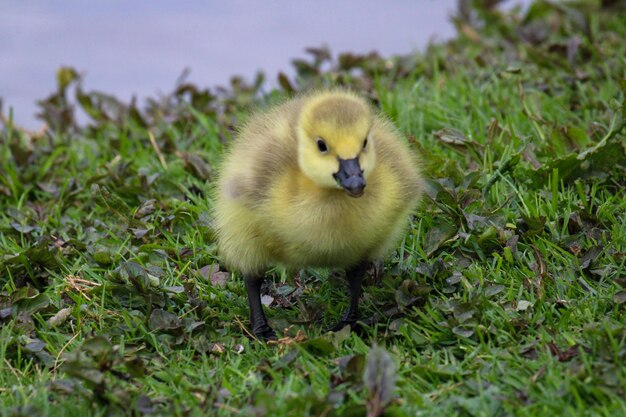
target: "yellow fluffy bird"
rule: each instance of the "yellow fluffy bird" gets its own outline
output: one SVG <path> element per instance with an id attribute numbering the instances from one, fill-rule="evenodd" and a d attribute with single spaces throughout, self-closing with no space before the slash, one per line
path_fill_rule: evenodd
<path id="1" fill-rule="evenodd" d="M 347 325 L 354 326 L 358 318 L 358 303 L 366 267 L 371 261 L 378 260 L 393 248 L 405 230 L 410 212 L 414 209 L 422 188 L 417 159 L 387 119 L 375 113 L 365 99 L 350 91 L 332 90 L 315 92 L 288 101 L 269 110 L 252 116 L 239 133 L 226 156 L 219 174 L 215 210 L 219 252 L 223 262 L 243 275 L 247 291 L 252 332 L 260 339 L 273 339 L 277 336 L 268 323 L 261 304 L 260 291 L 266 269 L 278 263 L 292 270 L 308 267 L 345 268 L 350 297 L 349 307 L 335 330 Z"/>

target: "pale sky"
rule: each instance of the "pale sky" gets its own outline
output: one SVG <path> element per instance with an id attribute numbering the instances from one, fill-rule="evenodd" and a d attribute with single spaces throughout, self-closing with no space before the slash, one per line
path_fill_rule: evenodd
<path id="1" fill-rule="evenodd" d="M 405 54 L 424 47 L 431 40 L 444 40 L 456 34 L 449 18 L 456 6 L 456 0 L 329 0 L 307 1 L 271 0 L 259 1 L 231 0 L 227 1 L 115 0 L 14 1 L 0 0 L 0 94 L 5 114 L 13 107 L 16 123 L 35 129 L 41 124 L 34 119 L 35 100 L 44 98 L 55 89 L 55 71 L 62 65 L 72 66 L 84 75 L 84 90 L 94 89 L 113 94 L 126 101 L 136 94 L 141 105 L 145 97 L 172 90 L 176 80 L 185 68 L 192 70 L 188 80 L 204 87 L 227 83 L 230 76 L 238 74 L 251 79 L 259 68 L 273 81 L 278 71 L 291 72 L 291 59 L 305 56 L 304 48 L 326 44 L 335 55 L 340 52 L 366 53 L 375 50 L 384 55 Z M 516 0 L 508 3 L 528 3 L 528 0 Z"/>

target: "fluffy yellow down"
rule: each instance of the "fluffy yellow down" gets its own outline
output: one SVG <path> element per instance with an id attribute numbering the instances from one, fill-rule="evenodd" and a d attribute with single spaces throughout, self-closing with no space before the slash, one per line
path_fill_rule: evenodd
<path id="1" fill-rule="evenodd" d="M 408 216 L 416 204 L 422 187 L 416 157 L 386 118 L 373 113 L 367 101 L 352 92 L 332 90 L 316 92 L 288 101 L 265 112 L 254 115 L 238 134 L 227 155 L 220 170 L 215 209 L 220 257 L 225 263 L 245 276 L 262 275 L 270 265 L 281 264 L 291 269 L 307 267 L 350 267 L 360 262 L 382 258 L 399 240 L 408 222 Z M 339 159 L 358 158 L 366 183 L 363 195 L 355 198 L 344 191 L 333 176 L 339 169 Z M 320 150 L 320 139 L 325 143 L 326 153 Z"/>

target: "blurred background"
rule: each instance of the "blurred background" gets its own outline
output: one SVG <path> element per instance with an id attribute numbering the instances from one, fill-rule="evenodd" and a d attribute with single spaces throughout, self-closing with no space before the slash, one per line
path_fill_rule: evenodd
<path id="1" fill-rule="evenodd" d="M 44 98 L 56 89 L 55 72 L 62 65 L 74 67 L 84 76 L 83 89 L 108 92 L 127 102 L 135 95 L 141 105 L 144 97 L 170 92 L 185 69 L 191 70 L 186 80 L 202 86 L 226 85 L 231 76 L 238 75 L 250 80 L 260 70 L 266 72 L 269 86 L 274 84 L 278 70 L 292 76 L 291 59 L 303 56 L 305 47 L 327 46 L 334 55 L 341 52 L 367 53 L 374 50 L 385 56 L 409 53 L 423 49 L 430 41 L 443 41 L 456 34 L 450 18 L 457 6 L 457 0 L 357 0 L 296 2 L 285 0 L 259 1 L 230 0 L 226 2 L 193 0 L 178 2 L 167 0 L 108 0 L 48 2 L 25 0 L 18 1 L 0 0 L 0 97 L 3 103 L 2 110 L 7 116 L 11 107 L 15 123 L 30 129 L 38 128 L 43 124 L 34 117 L 37 110 L 36 100 Z M 503 7 L 526 6 L 531 0 L 508 0 Z"/>

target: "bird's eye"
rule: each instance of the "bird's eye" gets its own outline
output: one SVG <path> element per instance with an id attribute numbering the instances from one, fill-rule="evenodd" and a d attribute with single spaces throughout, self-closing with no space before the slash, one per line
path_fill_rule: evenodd
<path id="1" fill-rule="evenodd" d="M 317 141 L 317 145 L 320 152 L 322 153 L 326 153 L 328 150 L 328 148 L 326 144 L 323 139 L 318 139 Z"/>
<path id="2" fill-rule="evenodd" d="M 367 145 L 368 141 L 366 137 L 363 142 L 363 149 L 365 149 Z"/>

